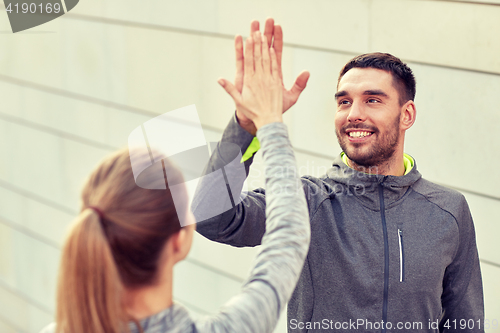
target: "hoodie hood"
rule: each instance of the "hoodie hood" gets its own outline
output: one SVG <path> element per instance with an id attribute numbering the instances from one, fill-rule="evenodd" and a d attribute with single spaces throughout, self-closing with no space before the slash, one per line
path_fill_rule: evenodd
<path id="1" fill-rule="evenodd" d="M 380 210 L 380 201 L 378 189 L 381 185 L 384 189 L 384 198 L 386 209 L 393 206 L 404 197 L 410 187 L 421 178 L 421 174 L 418 172 L 415 160 L 413 168 L 406 175 L 400 176 L 369 174 L 357 171 L 346 165 L 339 154 L 333 162 L 332 167 L 327 171 L 326 176 L 322 179 L 328 188 L 328 193 L 332 196 L 343 194 L 353 196 L 369 209 L 377 211 Z"/>

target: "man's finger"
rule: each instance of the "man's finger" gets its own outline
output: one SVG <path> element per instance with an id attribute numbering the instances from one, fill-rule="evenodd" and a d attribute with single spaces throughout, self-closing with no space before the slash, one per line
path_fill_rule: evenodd
<path id="1" fill-rule="evenodd" d="M 254 55 L 253 57 L 254 49 L 254 44 L 253 40 L 251 37 L 247 38 L 245 43 L 244 58 L 244 79 L 248 78 L 254 74 Z"/>
<path id="2" fill-rule="evenodd" d="M 236 105 L 240 104 L 241 99 L 241 95 L 240 93 L 232 83 L 222 78 L 218 78 L 218 82 L 233 99 Z"/>
<path id="3" fill-rule="evenodd" d="M 240 93 L 242 90 L 243 84 L 244 70 L 244 66 L 243 45 L 243 41 L 241 36 L 237 35 L 235 38 L 235 45 L 236 65 L 236 69 L 235 84 L 236 88 Z"/>
<path id="4" fill-rule="evenodd" d="M 253 37 L 253 35 L 255 32 L 260 30 L 260 28 L 259 21 L 255 20 L 251 22 L 250 32 L 250 36 Z"/>
<path id="5" fill-rule="evenodd" d="M 271 60 L 270 58 L 268 45 L 267 38 L 264 34 L 261 40 L 262 59 L 262 63 L 263 69 L 265 74 L 272 74 L 272 67 Z"/>
<path id="6" fill-rule="evenodd" d="M 300 73 L 295 82 L 293 86 L 290 90 L 290 93 L 296 98 L 298 98 L 300 94 L 305 88 L 309 78 L 311 74 L 307 71 L 302 71 L 304 72 Z"/>
<path id="7" fill-rule="evenodd" d="M 264 34 L 266 36 L 267 40 L 267 44 L 268 49 L 270 46 L 271 48 L 272 42 L 274 31 L 274 19 L 272 18 L 268 18 L 266 21 L 265 25 Z"/>

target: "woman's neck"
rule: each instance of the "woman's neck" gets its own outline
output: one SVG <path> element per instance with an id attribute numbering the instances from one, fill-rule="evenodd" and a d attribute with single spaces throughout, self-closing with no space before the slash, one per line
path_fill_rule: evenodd
<path id="1" fill-rule="evenodd" d="M 124 293 L 124 305 L 127 313 L 133 318 L 137 320 L 143 319 L 160 312 L 169 307 L 173 304 L 172 297 L 172 276 L 170 273 L 170 277 L 157 284 L 136 289 L 126 289 Z"/>

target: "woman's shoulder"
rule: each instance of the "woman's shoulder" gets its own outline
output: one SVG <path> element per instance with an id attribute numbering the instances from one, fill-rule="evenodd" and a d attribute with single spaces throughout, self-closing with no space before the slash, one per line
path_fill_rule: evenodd
<path id="1" fill-rule="evenodd" d="M 54 333 L 56 328 L 56 324 L 54 323 L 52 323 L 48 325 L 41 330 L 40 333 Z"/>
<path id="2" fill-rule="evenodd" d="M 195 328 L 194 323 L 187 310 L 181 305 L 175 302 L 171 307 L 147 318 L 140 320 L 139 322 L 142 328 L 146 332 L 167 332 L 176 333 L 195 332 Z M 56 323 L 51 323 L 42 329 L 39 333 L 55 333 L 56 329 Z M 130 333 L 138 333 L 139 330 L 134 322 L 129 322 Z"/>
<path id="3" fill-rule="evenodd" d="M 156 314 L 141 320 L 139 322 L 144 332 L 165 332 L 180 333 L 193 332 L 194 323 L 186 308 L 185 308 L 180 304 L 174 302 L 172 306 Z M 139 333 L 139 329 L 132 321 L 129 325 L 130 333 Z"/>

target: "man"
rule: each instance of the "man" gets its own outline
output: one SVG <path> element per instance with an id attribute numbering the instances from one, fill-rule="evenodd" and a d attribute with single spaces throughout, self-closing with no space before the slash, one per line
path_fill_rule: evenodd
<path id="1" fill-rule="evenodd" d="M 405 131 L 413 125 L 416 115 L 415 98 L 415 80 L 410 68 L 391 54 L 372 53 L 354 57 L 342 70 L 337 83 L 335 129 L 342 152 L 333 162 L 332 168 L 321 178 L 306 176 L 302 178 L 310 215 L 311 241 L 308 255 L 298 283 L 288 307 L 288 332 L 387 332 L 406 331 L 429 332 L 483 332 L 483 291 L 473 223 L 465 198 L 459 193 L 424 180 L 418 171 L 415 160 L 404 152 Z M 251 192 L 238 204 L 228 211 L 198 225 L 198 231 L 209 239 L 235 246 L 254 246 L 259 244 L 265 229 L 265 189 L 258 189 Z M 254 125 L 239 110 L 239 95 L 244 94 L 243 51 L 241 37 L 236 37 L 237 72 L 235 85 L 226 80 L 219 81 L 236 102 L 236 115 L 228 124 L 221 142 L 237 144 L 241 149 L 246 170 L 250 167 L 256 147 Z M 292 106 L 305 87 L 309 74 L 305 72 L 298 77 L 290 92 L 283 88 L 283 112 Z M 270 42 L 273 35 L 276 52 L 280 60 L 282 47 L 281 28 L 268 19 L 264 33 Z M 213 171 L 225 165 L 230 158 L 220 144 L 212 156 L 208 171 Z M 252 37 L 258 30 L 258 23 L 252 22 Z"/>

